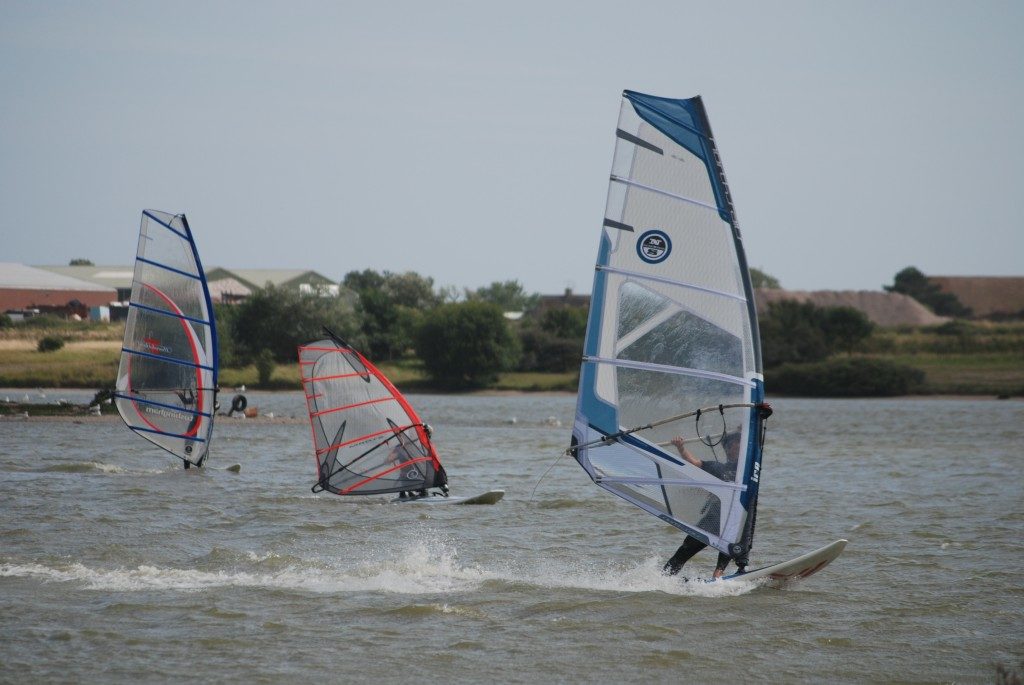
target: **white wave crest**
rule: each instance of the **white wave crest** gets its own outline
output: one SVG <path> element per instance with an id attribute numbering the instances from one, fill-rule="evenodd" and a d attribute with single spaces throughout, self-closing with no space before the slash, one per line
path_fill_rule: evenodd
<path id="1" fill-rule="evenodd" d="M 299 559 L 280 569 L 226 570 L 214 571 L 141 565 L 135 568 L 96 569 L 77 562 L 61 566 L 51 566 L 35 563 L 0 563 L 0 577 L 26 577 L 48 582 L 78 583 L 85 589 L 123 592 L 160 591 L 195 592 L 224 587 L 268 588 L 315 593 L 389 593 L 411 595 L 459 594 L 473 592 L 489 579 L 552 589 L 572 589 L 614 594 L 652 592 L 684 596 L 723 597 L 742 595 L 757 587 L 756 583 L 734 582 L 722 583 L 686 582 L 680 577 L 662 576 L 660 561 L 653 557 L 629 568 L 585 568 L 581 565 L 548 561 L 528 568 L 503 561 L 498 571 L 460 563 L 455 547 L 450 541 L 419 536 L 417 541 L 394 552 L 378 550 L 361 559 L 349 557 Z M 257 566 L 280 557 L 277 553 L 248 551 L 241 556 Z"/>
<path id="2" fill-rule="evenodd" d="M 393 557 L 379 552 L 375 557 L 357 562 L 319 559 L 301 560 L 281 570 L 259 571 L 181 569 L 144 565 L 133 568 L 96 569 L 77 562 L 58 567 L 34 563 L 0 563 L 0 577 L 26 577 L 48 582 L 80 583 L 85 589 L 127 592 L 162 590 L 188 592 L 224 587 L 257 587 L 320 593 L 380 592 L 406 594 L 439 594 L 471 591 L 493 575 L 476 568 L 465 568 L 459 565 L 454 551 L 442 544 L 431 549 L 421 542 Z M 249 561 L 257 564 L 279 557 L 275 554 L 250 552 L 245 554 Z"/>
<path id="3" fill-rule="evenodd" d="M 756 583 L 739 581 L 723 583 L 703 582 L 704 578 L 694 574 L 694 580 L 688 582 L 681 576 L 665 576 L 662 572 L 662 562 L 654 557 L 628 568 L 583 568 L 581 564 L 559 564 L 555 562 L 544 562 L 539 568 L 515 572 L 507 576 L 507 580 L 534 584 L 552 589 L 567 588 L 604 592 L 626 593 L 661 592 L 675 595 L 709 597 L 725 597 L 743 595 L 757 587 Z"/>

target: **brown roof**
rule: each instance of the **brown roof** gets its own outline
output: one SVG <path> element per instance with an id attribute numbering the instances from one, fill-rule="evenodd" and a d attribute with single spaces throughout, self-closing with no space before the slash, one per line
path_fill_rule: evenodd
<path id="1" fill-rule="evenodd" d="M 947 317 L 937 316 L 919 302 L 904 294 L 879 291 L 794 291 L 760 288 L 755 291 L 755 298 L 759 314 L 764 314 L 770 303 L 787 299 L 802 302 L 809 302 L 819 307 L 830 307 L 849 306 L 861 311 L 876 325 L 886 327 L 905 325 L 935 325 L 948 321 Z"/>
<path id="2" fill-rule="evenodd" d="M 0 312 L 35 307 L 60 308 L 75 300 L 88 307 L 109 304 L 118 298 L 115 288 L 100 286 L 86 281 L 17 263 L 0 262 Z"/>
<path id="3" fill-rule="evenodd" d="M 929 280 L 940 286 L 943 292 L 953 293 L 964 306 L 971 308 L 974 316 L 981 317 L 999 313 L 1004 314 L 1016 314 L 1024 311 L 1024 276 L 928 276 Z"/>

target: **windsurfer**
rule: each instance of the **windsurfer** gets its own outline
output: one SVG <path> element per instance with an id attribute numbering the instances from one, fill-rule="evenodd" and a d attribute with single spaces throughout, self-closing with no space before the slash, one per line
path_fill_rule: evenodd
<path id="1" fill-rule="evenodd" d="M 672 444 L 676 447 L 683 459 L 693 465 L 722 480 L 731 481 L 735 478 L 739 455 L 741 439 L 740 431 L 725 434 L 722 442 L 726 455 L 726 462 L 703 460 L 696 457 L 685 447 L 685 441 L 680 435 L 672 439 Z M 708 545 L 688 535 L 673 556 L 666 563 L 662 572 L 667 575 L 676 575 L 687 561 Z M 717 497 L 711 496 L 697 525 L 703 530 L 718 530 L 720 517 L 720 503 Z M 713 577 L 718 578 L 722 576 L 732 557 L 720 551 Z"/>
<path id="2" fill-rule="evenodd" d="M 447 475 L 443 466 L 439 462 L 436 469 L 433 487 L 439 488 L 443 497 L 449 497 L 449 492 Z M 428 439 L 432 438 L 433 430 L 429 424 L 424 423 L 423 427 Z"/>
<path id="3" fill-rule="evenodd" d="M 409 454 L 406 450 L 405 446 L 401 441 L 391 449 L 386 460 L 392 465 L 391 469 L 401 468 L 410 458 Z M 401 499 L 414 498 L 426 496 L 426 489 L 418 491 L 402 491 L 398 494 Z"/>
<path id="4" fill-rule="evenodd" d="M 429 487 L 435 487 L 439 488 L 443 497 L 448 497 L 449 493 L 447 476 L 443 466 L 438 463 L 433 482 Z M 390 456 L 395 464 L 404 462 L 408 458 L 408 454 L 402 444 L 398 444 L 392 451 Z M 428 496 L 428 489 L 425 487 L 412 491 L 403 491 L 399 493 L 399 499 L 415 499 Z M 423 428 L 426 434 L 428 441 L 432 436 L 432 427 L 428 424 L 423 424 Z"/>

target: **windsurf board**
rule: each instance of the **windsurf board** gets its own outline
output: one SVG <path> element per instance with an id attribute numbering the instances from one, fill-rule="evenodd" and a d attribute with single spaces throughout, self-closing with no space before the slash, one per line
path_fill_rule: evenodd
<path id="1" fill-rule="evenodd" d="M 818 572 L 834 560 L 841 554 L 848 542 L 846 539 L 840 539 L 823 547 L 790 560 L 739 574 L 733 574 L 717 579 L 708 580 L 708 582 L 755 582 L 762 586 L 768 587 L 779 588 L 808 577 Z"/>
<path id="2" fill-rule="evenodd" d="M 430 495 L 423 497 L 394 498 L 391 502 L 400 504 L 411 503 L 415 503 L 431 505 L 452 504 L 494 504 L 501 500 L 504 494 L 504 490 L 496 489 L 498 490 L 490 490 L 480 494 L 465 497 L 453 496 Z"/>

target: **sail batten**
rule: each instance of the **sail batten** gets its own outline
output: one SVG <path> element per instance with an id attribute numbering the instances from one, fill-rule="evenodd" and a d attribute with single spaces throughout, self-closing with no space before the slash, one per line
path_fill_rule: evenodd
<path id="1" fill-rule="evenodd" d="M 344 379 L 346 378 L 361 377 L 363 374 L 355 373 L 351 373 L 347 374 L 340 374 L 328 376 L 313 377 L 307 379 L 303 379 L 303 382 L 320 382 L 324 381 Z"/>
<path id="2" fill-rule="evenodd" d="M 143 210 L 144 215 L 155 222 L 160 226 L 169 230 L 175 234 L 183 240 L 190 241 L 191 239 L 190 235 L 176 228 L 170 223 L 156 214 L 163 215 L 165 214 L 161 212 L 154 214 L 148 210 Z"/>
<path id="3" fill-rule="evenodd" d="M 321 410 L 311 414 L 311 416 L 317 417 L 336 412 L 340 412 L 358 408 L 382 402 L 394 401 L 394 398 L 390 397 L 378 398 L 340 407 L 334 407 L 327 409 Z"/>
<path id="4" fill-rule="evenodd" d="M 755 382 L 742 378 L 698 369 L 639 362 L 621 359 L 584 356 L 584 362 L 606 364 L 614 366 L 667 373 L 717 380 L 729 383 L 754 387 Z"/>
<path id="5" fill-rule="evenodd" d="M 638 188 L 680 201 L 684 202 L 717 212 L 719 207 L 691 198 L 687 197 L 659 188 L 616 176 L 611 174 L 610 181 L 617 182 L 632 187 Z"/>
<path id="6" fill-rule="evenodd" d="M 123 347 L 121 349 L 122 353 L 130 354 L 131 355 L 160 361 L 173 364 L 204 370 L 213 371 L 214 367 L 201 364 L 197 364 L 192 361 L 163 356 Z"/>
<path id="7" fill-rule="evenodd" d="M 744 484 L 713 482 L 707 480 L 687 479 L 650 478 L 607 477 L 598 476 L 594 481 L 598 483 L 617 483 L 655 485 L 661 487 L 672 485 L 679 485 L 706 488 L 712 490 L 727 490 L 746 491 L 748 487 Z"/>
<path id="8" fill-rule="evenodd" d="M 201 275 L 191 273 L 159 262 L 139 257 L 138 256 L 137 261 L 189 278 L 200 280 L 204 280 Z"/>
<path id="9" fill-rule="evenodd" d="M 678 100 L 625 91 L 621 105 L 587 327 L 571 452 L 597 485 L 732 556 L 743 555 L 750 548 L 761 457 L 759 408 L 764 396 L 757 323 L 747 267 L 731 197 L 701 98 Z M 680 419 L 692 419 L 700 440 L 687 440 L 685 459 L 670 441 L 681 432 Z"/>
<path id="10" fill-rule="evenodd" d="M 130 302 L 129 307 L 139 308 L 157 314 L 180 319 L 194 323 L 207 326 L 211 325 L 210 321 L 198 319 L 193 317 L 187 316 L 178 312 L 171 311 L 149 306 Z"/>
<path id="11" fill-rule="evenodd" d="M 431 457 L 419 457 L 421 458 L 412 459 L 401 464 L 392 466 L 383 471 L 346 488 L 338 493 L 342 495 L 350 494 L 366 485 L 375 481 L 385 476 L 404 468 L 409 465 L 430 461 Z"/>
<path id="12" fill-rule="evenodd" d="M 631 277 L 635 279 L 666 284 L 680 287 L 728 298 L 742 302 L 747 302 L 747 298 L 743 295 L 721 291 L 682 281 L 652 275 L 634 271 L 628 271 L 623 269 L 602 265 L 597 265 L 596 270 L 603 271 L 608 273 Z"/>
<path id="13" fill-rule="evenodd" d="M 315 453 L 319 456 L 334 450 L 364 441 L 368 439 L 390 434 L 395 432 L 389 429 L 365 435 L 343 442 L 334 444 L 323 448 L 316 449 Z M 411 424 L 400 428 L 403 432 L 416 426 Z"/>
<path id="14" fill-rule="evenodd" d="M 616 133 L 617 137 L 650 150 L 658 154 L 664 154 L 664 150 L 649 142 L 643 139 L 617 128 Z"/>
<path id="15" fill-rule="evenodd" d="M 142 214 L 130 303 L 114 397 L 119 414 L 130 429 L 190 465 L 200 466 L 207 457 L 214 421 L 218 368 L 216 327 L 206 279 L 186 217 L 146 209 Z"/>

